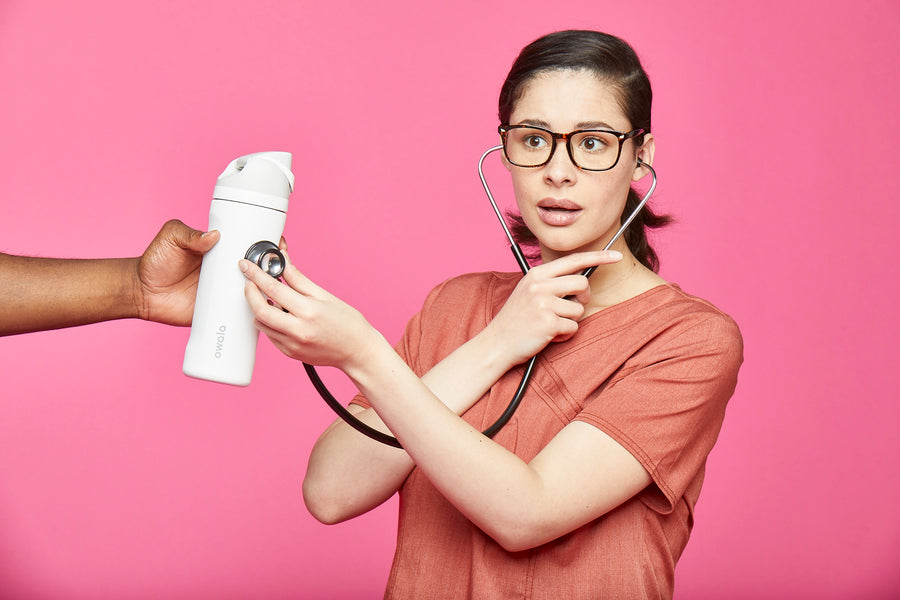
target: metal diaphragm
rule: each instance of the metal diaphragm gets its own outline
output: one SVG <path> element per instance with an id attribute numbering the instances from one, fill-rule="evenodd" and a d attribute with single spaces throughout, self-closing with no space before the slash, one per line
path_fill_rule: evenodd
<path id="1" fill-rule="evenodd" d="M 251 246 L 245 255 L 245 258 L 255 263 L 270 276 L 277 278 L 281 276 L 286 266 L 286 260 L 284 256 L 277 245 L 269 241 L 259 241 Z"/>

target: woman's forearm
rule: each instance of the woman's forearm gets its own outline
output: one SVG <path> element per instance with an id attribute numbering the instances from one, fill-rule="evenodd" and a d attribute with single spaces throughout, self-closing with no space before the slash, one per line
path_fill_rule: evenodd
<path id="1" fill-rule="evenodd" d="M 403 483 L 415 464 L 406 452 L 369 439 L 338 418 L 321 436 L 312 451 L 304 484 L 304 495 L 308 508 L 317 519 L 327 523 L 340 522 L 368 511 L 391 497 Z M 422 377 L 422 383 L 454 414 L 459 416 L 475 403 L 512 365 L 489 331 L 485 331 L 457 349 Z M 351 406 L 350 410 L 366 424 L 387 433 L 391 433 L 374 410 Z"/>
<path id="2" fill-rule="evenodd" d="M 138 258 L 110 259 L 57 259 L 24 257 L 0 254 L 0 335 L 9 335 L 88 324 L 108 320 L 141 316 L 138 298 Z"/>
<path id="3" fill-rule="evenodd" d="M 612 438 L 594 426 L 576 421 L 568 424 L 529 463 L 485 436 L 442 404 L 395 354 L 381 352 L 375 360 L 360 364 L 346 371 L 403 445 L 407 453 L 438 491 L 474 524 L 508 551 L 521 551 L 553 540 L 597 518 L 635 495 L 652 481 L 650 476 L 638 460 Z"/>
<path id="4" fill-rule="evenodd" d="M 536 472 L 514 454 L 487 438 L 476 429 L 461 419 L 412 373 L 397 356 L 382 353 L 378 364 L 368 363 L 364 369 L 347 372 L 370 401 L 381 418 L 400 440 L 412 461 L 419 465 L 439 491 L 477 525 L 499 542 L 504 544 L 504 537 L 517 527 L 514 512 L 510 508 L 530 501 L 540 489 L 542 483 Z"/>

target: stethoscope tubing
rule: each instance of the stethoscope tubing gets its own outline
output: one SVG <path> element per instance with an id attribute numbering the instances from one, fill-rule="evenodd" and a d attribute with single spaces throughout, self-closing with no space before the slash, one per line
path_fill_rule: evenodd
<path id="1" fill-rule="evenodd" d="M 402 449 L 402 444 L 394 437 L 365 424 L 356 417 L 333 396 L 321 380 L 314 366 L 307 363 L 302 363 L 312 384 L 329 407 L 343 420 L 354 429 L 367 436 L 386 445 Z M 510 243 L 510 248 L 523 275 L 528 274 L 530 267 L 519 244 L 514 239 L 503 216 L 496 203 L 483 172 L 483 164 L 486 156 L 503 148 L 499 145 L 490 148 L 482 154 L 478 162 L 478 174 L 486 194 L 497 217 Z M 492 437 L 510 420 L 517 409 L 529 385 L 536 363 L 538 355 L 533 355 L 525 365 L 523 374 L 514 396 L 504 411 L 494 423 L 482 432 L 486 437 Z M 652 176 L 651 186 L 638 204 L 604 248 L 607 251 L 620 238 L 642 209 L 656 189 L 657 177 L 655 170 L 649 165 L 638 159 L 638 163 L 649 170 Z M 594 266 L 582 271 L 583 276 L 590 277 L 598 266 Z"/>

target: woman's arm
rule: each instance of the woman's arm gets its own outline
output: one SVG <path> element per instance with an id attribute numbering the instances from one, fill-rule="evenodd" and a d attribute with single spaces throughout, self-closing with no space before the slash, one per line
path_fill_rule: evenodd
<path id="1" fill-rule="evenodd" d="M 443 406 L 404 365 L 397 355 L 377 351 L 378 360 L 347 365 L 347 372 L 401 442 L 408 453 L 439 491 L 477 526 L 510 552 L 524 550 L 557 538 L 597 518 L 635 495 L 651 482 L 650 476 L 640 463 L 620 445 L 599 429 L 581 422 L 569 423 L 529 464 L 489 439 Z"/>
<path id="2" fill-rule="evenodd" d="M 588 302 L 586 279 L 568 272 L 583 270 L 584 257 L 581 261 L 569 260 L 535 268 L 519 285 L 500 313 L 487 327 L 445 358 L 421 378 L 423 382 L 455 415 L 460 415 L 480 399 L 495 382 L 512 367 L 527 360 L 551 339 L 570 336 L 577 328 L 575 321 L 583 311 L 582 303 Z M 303 488 L 306 503 L 311 513 L 320 521 L 332 523 L 352 518 L 380 504 L 396 492 L 415 464 L 406 452 L 380 443 L 361 434 L 338 418 L 320 437 L 311 454 Z M 351 406 L 349 410 L 364 423 L 386 433 L 390 432 L 373 409 Z M 283 340 L 274 330 L 261 326 L 287 355 L 293 355 L 290 337 Z M 289 269 L 285 277 L 301 289 L 312 283 L 297 279 L 296 271 Z M 551 319 L 542 319 L 546 310 L 538 308 L 543 302 L 554 305 L 556 311 Z M 251 294 L 248 298 L 260 308 L 265 307 L 259 294 Z M 537 325 L 538 338 L 529 340 L 525 337 Z M 604 255 L 598 259 L 607 262 L 617 260 L 617 255 Z M 567 295 L 575 295 L 581 302 L 561 301 Z"/>
<path id="3" fill-rule="evenodd" d="M 304 499 L 309 510 L 317 519 L 325 523 L 341 522 L 370 510 L 392 496 L 402 484 L 414 466 L 414 462 L 404 450 L 385 445 L 359 433 L 341 419 L 337 419 L 318 439 L 312 451 L 303 485 Z M 422 377 L 422 383 L 455 414 L 461 414 L 477 401 L 505 370 L 488 335 L 474 338 L 447 357 Z M 363 422 L 386 433 L 391 434 L 374 410 L 351 405 L 348 410 Z"/>
<path id="4" fill-rule="evenodd" d="M 0 253 L 0 336 L 74 326 L 122 318 L 140 318 L 169 324 L 188 325 L 191 321 L 195 293 L 202 255 L 218 241 L 218 232 L 204 234 L 174 220 L 165 224 L 141 257 L 112 259 L 57 259 L 14 256 Z"/>

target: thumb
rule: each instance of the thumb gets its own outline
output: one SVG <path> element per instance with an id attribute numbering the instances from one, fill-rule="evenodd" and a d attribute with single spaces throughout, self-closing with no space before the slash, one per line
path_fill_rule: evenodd
<path id="1" fill-rule="evenodd" d="M 165 224 L 161 232 L 161 237 L 163 237 L 170 243 L 177 247 L 194 251 L 204 253 L 211 249 L 218 241 L 220 237 L 219 232 L 214 230 L 207 232 L 191 228 L 179 220 L 173 219 Z"/>
<path id="2" fill-rule="evenodd" d="M 201 232 L 197 230 L 192 230 L 190 239 L 192 244 L 190 248 L 204 253 L 208 252 L 220 239 L 220 232 L 217 230 L 213 230 L 205 232 Z"/>

